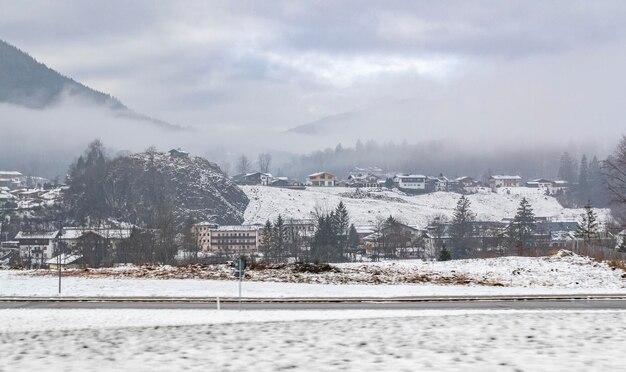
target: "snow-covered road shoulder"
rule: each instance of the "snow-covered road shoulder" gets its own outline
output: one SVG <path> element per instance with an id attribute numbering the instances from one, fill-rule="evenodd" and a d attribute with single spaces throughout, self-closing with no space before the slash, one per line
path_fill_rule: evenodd
<path id="1" fill-rule="evenodd" d="M 626 294 L 626 273 L 605 263 L 599 263 L 585 256 L 569 255 L 563 253 L 552 257 L 508 257 L 440 262 L 408 261 L 390 261 L 371 263 L 348 263 L 335 265 L 338 270 L 316 273 L 295 271 L 291 266 L 272 269 L 248 271 L 243 286 L 243 297 L 283 298 L 288 297 L 382 297 L 427 296 L 540 295 L 593 294 Z M 233 269 L 225 265 L 214 266 L 158 267 L 147 268 L 137 267 L 68 272 L 63 279 L 63 296 L 140 296 L 235 297 L 238 292 L 238 284 L 233 275 Z M 0 296 L 53 296 L 57 294 L 58 282 L 55 272 L 38 272 L 0 271 Z"/>

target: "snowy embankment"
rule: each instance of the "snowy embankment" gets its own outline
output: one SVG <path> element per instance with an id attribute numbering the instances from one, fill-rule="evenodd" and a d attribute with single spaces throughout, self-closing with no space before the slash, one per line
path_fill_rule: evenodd
<path id="1" fill-rule="evenodd" d="M 1 339 L 0 369 L 29 371 L 42 369 L 71 371 L 100 370 L 135 370 L 160 371 L 209 369 L 219 371 L 325 370 L 378 371 L 382 370 L 405 371 L 421 370 L 462 371 L 614 371 L 623 369 L 623 350 L 626 346 L 626 311 L 426 311 L 389 317 L 393 312 L 369 312 L 359 315 L 357 311 L 300 312 L 296 311 L 275 312 L 195 310 L 19 310 L 0 310 L 0 329 Z"/>
<path id="2" fill-rule="evenodd" d="M 289 266 L 272 269 L 247 271 L 242 294 L 247 297 L 374 297 L 458 295 L 526 295 L 531 294 L 626 293 L 626 275 L 623 271 L 581 256 L 556 255 L 552 257 L 509 257 L 438 262 L 410 261 L 391 261 L 372 263 L 348 263 L 334 265 L 335 270 L 318 273 L 302 272 Z M 225 265 L 215 266 L 161 267 L 153 268 L 137 267 L 66 272 L 63 281 L 63 295 L 74 296 L 157 296 L 234 297 L 237 293 L 237 282 L 233 275 L 233 269 Z M 30 272 L 0 271 L 0 296 L 48 296 L 56 294 L 57 280 L 53 271 L 36 271 Z"/>
<path id="3" fill-rule="evenodd" d="M 438 192 L 422 195 L 407 195 L 396 190 L 377 191 L 373 189 L 363 189 L 358 192 L 353 188 L 329 187 L 309 187 L 304 190 L 296 190 L 259 186 L 241 186 L 243 190 L 250 200 L 244 215 L 245 223 L 263 223 L 268 219 L 274 220 L 280 213 L 283 217 L 298 219 L 312 218 L 314 209 L 331 210 L 342 200 L 346 206 L 352 221 L 356 226 L 372 225 L 378 216 L 386 218 L 391 215 L 400 218 L 410 224 L 425 227 L 431 219 L 437 216 L 451 217 L 461 194 L 449 192 Z M 548 217 L 556 221 L 568 221 L 580 219 L 583 209 L 570 209 L 562 207 L 554 197 L 544 195 L 542 190 L 521 187 L 501 190 L 497 193 L 487 192 L 467 195 L 471 203 L 471 209 L 476 215 L 478 221 L 501 221 L 505 218 L 512 218 L 516 212 L 522 197 L 527 197 L 537 217 Z M 604 222 L 610 220 L 610 211 L 606 209 L 596 209 L 600 220 Z"/>

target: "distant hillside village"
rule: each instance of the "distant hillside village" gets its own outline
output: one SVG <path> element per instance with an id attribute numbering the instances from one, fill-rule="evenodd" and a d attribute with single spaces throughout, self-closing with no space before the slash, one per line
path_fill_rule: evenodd
<path id="1" fill-rule="evenodd" d="M 427 226 L 417 226 L 403 216 L 388 216 L 369 226 L 355 226 L 342 202 L 332 211 L 311 211 L 311 218 L 296 219 L 286 214 L 264 224 L 244 225 L 219 225 L 209 215 L 206 221 L 188 221 L 177 232 L 171 224 L 166 227 L 146 227 L 112 219 L 89 220 L 81 226 L 64 226 L 64 221 L 53 222 L 54 227 L 21 223 L 18 232 L 8 228 L 11 216 L 21 216 L 27 223 L 30 215 L 60 205 L 69 186 L 50 182 L 42 178 L 25 176 L 15 171 L 0 171 L 0 208 L 3 218 L 0 222 L 0 265 L 31 268 L 90 267 L 113 266 L 123 264 L 172 264 L 190 262 L 218 263 L 244 256 L 251 260 L 271 263 L 305 261 L 325 262 L 400 259 L 438 260 L 518 254 L 541 255 L 563 247 L 578 252 L 592 247 L 606 254 L 623 254 L 626 250 L 626 232 L 599 223 L 590 205 L 579 219 L 568 221 L 554 221 L 533 214 L 532 205 L 524 205 L 524 198 L 516 216 L 500 221 L 479 221 L 474 219 L 469 202 L 464 195 L 476 193 L 500 193 L 523 187 L 541 190 L 546 196 L 567 194 L 571 185 L 564 180 L 533 179 L 525 181 L 518 175 L 491 175 L 483 182 L 468 176 L 453 178 L 415 174 L 387 174 L 377 168 L 357 168 L 342 178 L 321 169 L 302 180 L 273 176 L 268 172 L 250 172 L 230 177 L 235 184 L 296 189 L 340 187 L 371 190 L 394 189 L 409 195 L 442 192 L 459 193 L 459 203 L 452 220 L 434 216 Z M 172 161 L 186 162 L 190 154 L 175 148 L 168 155 Z"/>
<path id="2" fill-rule="evenodd" d="M 274 177 L 271 173 L 253 172 L 232 176 L 233 181 L 240 185 L 254 185 L 293 188 L 304 188 L 305 186 L 322 187 L 384 188 L 397 188 L 404 192 L 416 194 L 443 191 L 462 193 L 466 194 L 488 189 L 495 193 L 500 188 L 523 187 L 537 188 L 545 191 L 547 195 L 554 195 L 569 191 L 569 182 L 564 180 L 532 179 L 524 183 L 519 175 L 489 175 L 485 183 L 468 176 L 449 178 L 441 174 L 437 176 L 427 176 L 420 174 L 387 174 L 377 168 L 369 168 L 365 169 L 355 168 L 353 172 L 342 178 L 336 176 L 331 172 L 322 171 L 311 174 L 304 180 L 294 180 L 287 177 Z"/>

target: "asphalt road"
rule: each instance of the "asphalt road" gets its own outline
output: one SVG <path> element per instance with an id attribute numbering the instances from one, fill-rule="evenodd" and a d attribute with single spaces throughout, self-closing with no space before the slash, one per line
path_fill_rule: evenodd
<path id="1" fill-rule="evenodd" d="M 603 310 L 626 309 L 626 299 L 566 300 L 525 300 L 489 300 L 467 301 L 420 301 L 412 302 L 408 301 L 398 302 L 349 302 L 345 303 L 337 302 L 266 303 L 262 302 L 245 302 L 241 304 L 234 302 L 221 303 L 221 309 L 264 310 L 353 310 L 357 309 L 370 310 L 404 310 L 461 309 L 481 309 L 558 310 Z M 0 309 L 16 309 L 21 308 L 38 309 L 216 309 L 216 303 L 206 302 L 150 302 L 136 301 L 114 302 L 86 301 L 9 301 L 0 303 Z"/>

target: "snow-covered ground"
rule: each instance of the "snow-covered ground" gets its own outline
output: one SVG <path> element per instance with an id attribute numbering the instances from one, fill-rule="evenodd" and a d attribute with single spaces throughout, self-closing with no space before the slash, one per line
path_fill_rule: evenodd
<path id="1" fill-rule="evenodd" d="M 450 218 L 461 194 L 449 192 L 438 192 L 422 195 L 410 196 L 396 190 L 377 191 L 373 189 L 362 189 L 370 193 L 368 198 L 354 198 L 348 196 L 355 193 L 355 188 L 327 187 L 309 187 L 304 190 L 297 190 L 260 186 L 240 186 L 250 200 L 244 215 L 245 223 L 263 223 L 268 219 L 274 219 L 280 214 L 287 218 L 301 219 L 312 217 L 312 212 L 317 208 L 332 209 L 342 200 L 350 213 L 351 220 L 356 226 L 373 225 L 378 215 L 385 218 L 391 215 L 401 218 L 410 224 L 425 227 L 433 217 L 442 215 Z M 547 196 L 539 189 L 521 187 L 501 190 L 497 193 L 487 192 L 468 195 L 471 205 L 471 209 L 477 216 L 478 221 L 500 221 L 505 218 L 512 218 L 516 212 L 522 197 L 526 197 L 532 206 L 537 217 L 549 217 L 554 220 L 565 221 L 578 220 L 584 210 L 563 208 L 554 197 Z M 595 209 L 601 221 L 609 220 L 611 212 L 607 209 Z"/>
<path id="2" fill-rule="evenodd" d="M 615 371 L 623 369 L 623 351 L 626 346 L 626 311 L 435 311 L 400 314 L 372 312 L 312 312 L 299 314 L 295 311 L 278 312 L 182 310 L 0 310 L 0 371 L 31 370 L 71 371 L 104 370 L 170 371 L 175 370 L 256 371 L 294 370 L 403 371 L 427 370 L 448 371 Z"/>
<path id="3" fill-rule="evenodd" d="M 626 293 L 626 273 L 582 256 L 555 256 L 551 257 L 507 257 L 488 259 L 460 260 L 443 262 L 403 261 L 392 261 L 373 263 L 356 263 L 336 264 L 340 272 L 328 272 L 317 274 L 294 272 L 288 269 L 253 271 L 248 271 L 249 278 L 243 284 L 243 297 L 372 297 L 460 295 L 518 295 L 539 294 Z M 78 276 L 67 276 L 62 279 L 63 294 L 69 296 L 152 296 L 233 297 L 237 294 L 238 283 L 234 279 L 231 268 L 220 266 L 215 268 L 206 268 L 206 274 L 167 267 L 154 270 L 120 268 L 109 271 L 77 272 Z M 58 280 L 52 271 L 46 275 L 36 275 L 32 272 L 0 271 L 0 296 L 52 296 L 57 294 Z M 226 276 L 232 280 L 209 280 Z M 141 278 L 133 277 L 138 272 Z"/>

